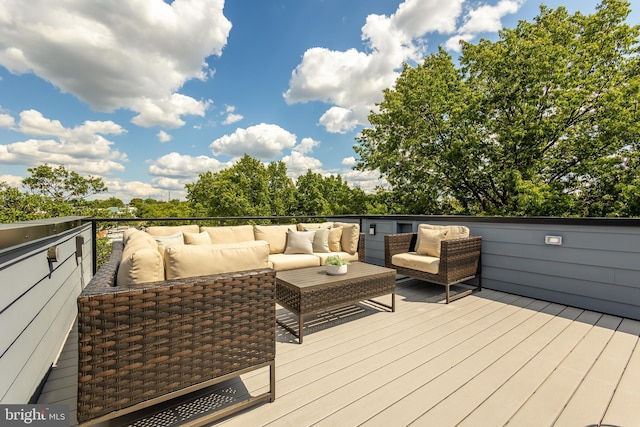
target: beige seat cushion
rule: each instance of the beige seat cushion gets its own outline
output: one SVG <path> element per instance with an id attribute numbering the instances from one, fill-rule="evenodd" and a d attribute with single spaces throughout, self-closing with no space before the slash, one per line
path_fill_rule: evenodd
<path id="1" fill-rule="evenodd" d="M 194 233 L 186 232 L 184 234 L 184 243 L 188 245 L 199 245 L 212 244 L 212 242 L 209 233 L 205 232 Z"/>
<path id="2" fill-rule="evenodd" d="M 169 245 L 165 251 L 165 266 L 167 279 L 175 279 L 213 274 L 265 268 L 269 267 L 269 244 L 263 240 L 237 243 L 204 245 Z"/>
<path id="3" fill-rule="evenodd" d="M 357 252 L 359 236 L 360 232 L 360 228 L 359 224 L 349 223 L 335 222 L 333 227 L 342 227 L 341 246 L 341 250 L 348 253 L 353 254 Z"/>
<path id="4" fill-rule="evenodd" d="M 409 252 L 393 255 L 392 258 L 392 264 L 399 267 L 403 267 L 433 274 L 437 274 L 439 269 L 439 264 L 440 258 L 424 255 L 420 255 L 415 252 Z"/>
<path id="5" fill-rule="evenodd" d="M 278 271 L 309 267 L 320 266 L 320 258 L 312 254 L 269 254 L 269 260 L 272 264 L 272 268 Z"/>
<path id="6" fill-rule="evenodd" d="M 434 257 L 440 257 L 441 253 L 441 244 L 442 240 L 445 240 L 447 234 L 447 230 L 435 229 L 419 228 L 417 242 L 415 252 L 420 255 L 426 255 Z"/>
<path id="7" fill-rule="evenodd" d="M 236 226 L 205 227 L 203 226 L 200 231 L 208 233 L 210 237 L 211 243 L 216 244 L 233 243 L 237 243 L 256 240 L 254 237 L 253 226 L 251 225 L 240 225 Z"/>
<path id="8" fill-rule="evenodd" d="M 313 254 L 313 244 L 314 238 L 316 231 L 300 231 L 288 230 L 287 234 L 287 238 L 286 247 L 284 253 L 287 254 Z"/>
<path id="9" fill-rule="evenodd" d="M 284 253 L 286 247 L 287 233 L 290 230 L 296 231 L 296 225 L 292 224 L 293 225 L 254 225 L 253 228 L 255 240 L 264 240 L 268 242 L 270 246 L 270 253 L 273 254 Z"/>
<path id="10" fill-rule="evenodd" d="M 150 226 L 145 229 L 146 232 L 153 236 L 168 236 L 173 235 L 179 232 L 188 232 L 195 233 L 199 232 L 199 225 L 195 224 L 193 225 L 167 226 Z"/>
<path id="11" fill-rule="evenodd" d="M 326 265 L 326 261 L 327 257 L 334 255 L 339 255 L 341 259 L 342 258 L 353 262 L 358 261 L 359 261 L 359 258 L 358 253 L 352 254 L 350 254 L 346 252 L 333 252 L 329 253 L 315 253 L 313 254 L 320 258 L 320 265 Z"/>

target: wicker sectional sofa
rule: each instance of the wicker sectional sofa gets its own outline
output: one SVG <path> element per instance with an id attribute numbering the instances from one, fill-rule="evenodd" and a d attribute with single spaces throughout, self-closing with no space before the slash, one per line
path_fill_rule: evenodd
<path id="1" fill-rule="evenodd" d="M 289 234 L 290 226 L 268 226 L 285 228 L 262 229 L 262 234 L 252 233 L 250 241 L 183 245 L 146 246 L 150 238 L 140 234 L 135 240 L 126 235 L 126 244 L 115 241 L 109 261 L 102 266 L 78 297 L 78 319 L 79 359 L 77 416 L 80 425 L 89 425 L 127 414 L 258 369 L 269 367 L 269 390 L 206 416 L 207 423 L 257 403 L 275 399 L 275 311 L 276 267 L 308 266 L 304 262 L 319 266 L 327 254 L 317 255 L 286 253 L 287 241 L 281 253 L 281 232 Z M 249 237 L 247 226 L 217 227 L 210 234 L 205 227 L 182 231 L 184 240 L 187 232 L 198 234 L 189 238 L 204 238 L 201 233 L 224 236 L 231 240 Z M 358 230 L 357 251 L 343 255 L 364 261 L 364 239 Z M 175 236 L 174 230 L 168 227 L 148 230 L 167 237 Z M 214 262 L 202 263 L 203 257 L 213 257 Z M 162 266 L 163 271 L 144 271 Z M 255 240 L 256 235 L 273 241 Z M 175 253 L 168 256 L 173 246 Z M 155 256 L 163 251 L 164 257 Z M 274 251 L 273 242 L 279 246 Z M 294 258 L 287 262 L 285 256 Z"/>
<path id="2" fill-rule="evenodd" d="M 364 235 L 360 233 L 359 224 L 326 222 L 309 224 L 304 223 L 287 225 L 247 225 L 212 227 L 201 227 L 194 225 L 149 227 L 144 231 L 131 229 L 124 233 L 125 246 L 117 278 L 117 284 L 138 284 L 146 282 L 247 269 L 247 265 L 266 267 L 279 271 L 324 265 L 327 257 L 336 254 L 351 261 L 364 261 Z M 243 252 L 243 256 L 232 256 L 233 252 Z M 264 260 L 266 250 L 266 263 L 259 264 Z M 321 234 L 324 240 L 318 238 Z"/>

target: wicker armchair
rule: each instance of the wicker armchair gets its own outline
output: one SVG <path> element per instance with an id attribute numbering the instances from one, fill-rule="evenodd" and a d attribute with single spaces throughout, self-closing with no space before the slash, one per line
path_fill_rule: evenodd
<path id="1" fill-rule="evenodd" d="M 428 272 L 394 265 L 392 261 L 393 255 L 415 251 L 417 233 L 401 233 L 401 234 L 384 235 L 385 263 L 386 268 L 395 268 L 398 274 L 409 276 L 445 286 L 446 290 L 446 303 L 463 297 L 475 291 L 480 291 L 482 287 L 481 262 L 481 255 L 482 237 L 470 237 L 451 240 L 443 240 L 441 244 L 440 261 L 437 275 Z M 457 293 L 454 297 L 450 295 L 450 287 L 455 284 L 467 281 L 475 277 L 479 278 L 476 288 Z"/>
<path id="2" fill-rule="evenodd" d="M 257 403 L 275 399 L 275 272 L 271 269 L 205 276 L 150 283 L 129 287 L 113 286 L 123 246 L 115 242 L 110 260 L 96 274 L 78 298 L 79 371 L 77 416 L 81 425 L 89 425 L 132 412 L 238 376 L 249 371 L 270 367 L 269 391 L 208 415 L 206 420 L 218 419 Z"/>

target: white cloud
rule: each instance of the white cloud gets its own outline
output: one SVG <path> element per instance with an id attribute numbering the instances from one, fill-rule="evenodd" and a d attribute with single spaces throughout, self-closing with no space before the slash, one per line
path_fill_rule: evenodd
<path id="1" fill-rule="evenodd" d="M 303 138 L 299 144 L 294 146 L 291 151 L 295 151 L 304 154 L 312 152 L 314 147 L 319 146 L 320 142 L 308 137 L 307 138 Z"/>
<path id="2" fill-rule="evenodd" d="M 459 52 L 461 51 L 461 41 L 470 42 L 476 37 L 474 34 L 457 34 L 454 36 L 449 38 L 444 44 L 444 48 L 450 51 Z"/>
<path id="3" fill-rule="evenodd" d="M 140 113 L 133 121 L 140 126 L 162 125 L 172 127 L 182 126 L 184 122 L 180 117 L 187 114 L 203 115 L 207 103 L 177 93 L 186 81 L 193 79 L 205 80 L 211 73 L 204 59 L 210 55 L 221 55 L 232 25 L 223 15 L 224 0 L 176 0 L 170 3 L 159 0 L 135 0 L 123 2 L 72 0 L 50 0 L 46 2 L 4 2 L 0 7 L 0 64 L 15 74 L 32 73 L 58 87 L 62 92 L 70 93 L 99 111 L 112 111 L 122 108 Z"/>
<path id="4" fill-rule="evenodd" d="M 506 15 L 516 13 L 524 3 L 524 0 L 500 0 L 496 5 L 482 5 L 475 9 L 470 10 L 466 16 L 463 25 L 457 30 L 457 34 L 446 41 L 445 47 L 450 50 L 458 52 L 462 49 L 458 41 L 462 40 L 469 42 L 473 41 L 479 33 L 496 32 L 502 29 L 501 19 Z"/>
<path id="5" fill-rule="evenodd" d="M 354 129 L 358 125 L 359 121 L 352 110 L 340 107 L 333 106 L 320 117 L 319 123 L 324 126 L 327 131 L 333 133 L 345 133 Z"/>
<path id="6" fill-rule="evenodd" d="M 242 115 L 233 113 L 229 113 L 231 114 L 228 114 L 222 123 L 222 124 L 226 125 L 234 123 L 239 121 L 243 119 L 244 118 Z"/>
<path id="7" fill-rule="evenodd" d="M 223 114 L 226 114 L 226 116 L 222 123 L 223 125 L 227 125 L 238 122 L 244 118 L 242 115 L 235 113 L 235 106 L 227 105 L 225 111 Z"/>
<path id="8" fill-rule="evenodd" d="M 203 117 L 211 104 L 211 101 L 198 101 L 188 96 L 175 93 L 168 98 L 158 99 L 145 98 L 132 101 L 134 110 L 141 112 L 130 121 L 140 127 L 152 127 L 158 125 L 173 128 L 178 128 L 184 125 L 185 123 L 180 116 L 187 115 L 195 115 Z"/>
<path id="9" fill-rule="evenodd" d="M 263 123 L 245 129 L 239 128 L 232 134 L 223 136 L 215 140 L 209 145 L 214 155 L 221 155 L 240 156 L 250 152 L 252 156 L 261 159 L 273 159 L 280 155 L 283 149 L 294 147 L 296 140 L 296 135 L 289 132 L 276 125 Z"/>
<path id="10" fill-rule="evenodd" d="M 5 129 L 13 129 L 15 125 L 15 120 L 11 115 L 7 114 L 0 114 L 0 128 Z"/>
<path id="11" fill-rule="evenodd" d="M 10 186 L 16 188 L 20 188 L 22 185 L 22 180 L 25 178 L 18 176 L 4 174 L 6 175 L 0 175 L 0 183 L 4 182 L 8 184 Z"/>
<path id="12" fill-rule="evenodd" d="M 300 176 L 306 174 L 309 169 L 315 173 L 323 173 L 321 161 L 315 158 L 306 156 L 302 153 L 298 151 L 292 151 L 290 155 L 282 157 L 282 162 L 287 166 L 287 176 L 295 180 Z"/>
<path id="13" fill-rule="evenodd" d="M 289 104 L 317 100 L 336 105 L 322 116 L 320 122 L 329 132 L 345 132 L 352 129 L 358 124 L 365 124 L 369 113 L 383 97 L 383 90 L 392 86 L 398 75 L 398 71 L 403 62 L 418 61 L 424 53 L 424 40 L 421 38 L 430 32 L 450 33 L 455 31 L 455 24 L 462 10 L 462 0 L 453 0 L 445 2 L 437 0 L 406 0 L 398 8 L 395 14 L 389 17 L 380 15 L 369 15 L 362 29 L 362 38 L 367 48 L 367 53 L 351 49 L 344 51 L 334 51 L 319 47 L 311 48 L 304 53 L 302 61 L 292 73 L 288 89 L 283 96 Z"/>
<path id="14" fill-rule="evenodd" d="M 108 192 L 98 197 L 102 198 L 115 197 L 127 203 L 134 198 L 140 198 L 145 199 L 149 198 L 160 199 L 166 194 L 164 190 L 151 184 L 138 181 L 124 181 L 120 179 L 103 179 L 104 182 L 108 189 Z"/>
<path id="15" fill-rule="evenodd" d="M 356 164 L 356 160 L 355 157 L 351 156 L 351 157 L 344 158 L 341 163 L 345 166 L 352 166 Z"/>
<path id="16" fill-rule="evenodd" d="M 380 177 L 379 171 L 368 171 L 346 170 L 341 173 L 343 180 L 347 181 L 350 187 L 358 187 L 368 194 L 375 193 L 377 187 L 381 187 L 383 188 L 388 187 L 388 183 L 384 179 Z"/>
<path id="17" fill-rule="evenodd" d="M 230 162 L 223 163 L 214 158 L 203 156 L 194 156 L 184 155 L 173 152 L 152 161 L 149 161 L 150 165 L 148 169 L 149 174 L 158 177 L 187 178 L 193 182 L 199 174 L 208 171 L 216 172 L 231 166 Z"/>
<path id="18" fill-rule="evenodd" d="M 161 143 L 166 143 L 170 141 L 171 141 L 172 137 L 171 135 L 164 131 L 159 131 L 156 135 Z"/>
<path id="19" fill-rule="evenodd" d="M 20 121 L 12 129 L 27 135 L 38 137 L 4 145 L 0 143 L 0 163 L 34 165 L 45 163 L 53 165 L 64 165 L 70 169 L 80 173 L 105 174 L 115 171 L 123 171 L 124 167 L 122 163 L 127 161 L 127 156 L 112 148 L 113 142 L 106 139 L 103 135 L 119 135 L 126 132 L 121 126 L 111 121 L 86 121 L 81 125 L 74 128 L 65 128 L 60 121 L 46 118 L 39 112 L 35 110 L 27 110 L 20 113 Z"/>

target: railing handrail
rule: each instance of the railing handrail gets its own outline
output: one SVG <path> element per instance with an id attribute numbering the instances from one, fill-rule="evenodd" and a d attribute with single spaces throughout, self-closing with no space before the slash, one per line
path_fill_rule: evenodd
<path id="1" fill-rule="evenodd" d="M 19 222 L 0 224 L 0 251 L 18 246 L 67 231 L 80 226 L 87 217 L 79 216 L 70 216 L 66 217 L 61 217 Z"/>

